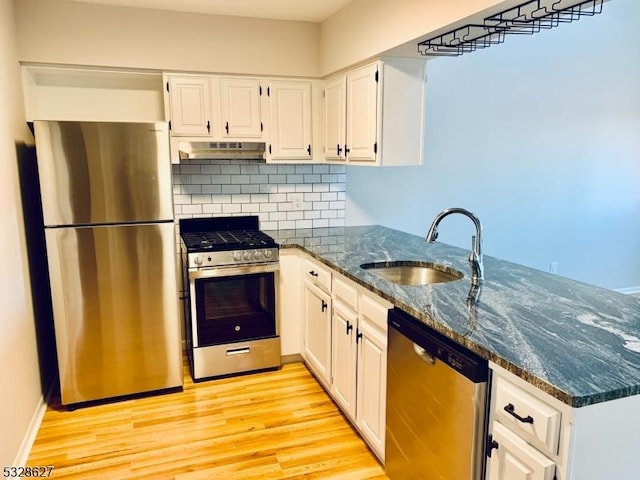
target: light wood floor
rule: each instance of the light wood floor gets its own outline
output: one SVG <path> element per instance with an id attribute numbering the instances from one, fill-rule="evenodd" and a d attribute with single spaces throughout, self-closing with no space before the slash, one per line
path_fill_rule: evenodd
<path id="1" fill-rule="evenodd" d="M 182 480 L 205 479 L 329 479 L 378 480 L 387 479 L 380 464 L 335 405 L 302 363 L 293 363 L 275 371 L 203 382 L 194 384 L 186 370 L 184 391 L 127 400 L 66 411 L 54 405 L 48 407 L 27 465 L 54 465 L 52 478 L 77 479 L 175 479 Z"/>

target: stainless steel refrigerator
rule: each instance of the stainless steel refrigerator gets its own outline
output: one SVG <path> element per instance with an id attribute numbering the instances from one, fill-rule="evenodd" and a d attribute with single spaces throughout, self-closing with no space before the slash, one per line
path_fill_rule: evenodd
<path id="1" fill-rule="evenodd" d="M 69 404 L 182 386 L 181 342 L 176 274 L 176 237 L 174 231 L 172 189 L 168 129 L 166 123 L 137 123 L 34 121 L 35 135 L 51 291 L 62 403 Z"/>

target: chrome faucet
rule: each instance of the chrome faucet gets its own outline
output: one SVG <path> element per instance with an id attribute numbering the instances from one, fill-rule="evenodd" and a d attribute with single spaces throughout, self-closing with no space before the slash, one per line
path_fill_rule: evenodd
<path id="1" fill-rule="evenodd" d="M 429 243 L 433 243 L 437 239 L 438 235 L 437 229 L 442 219 L 451 214 L 459 213 L 464 215 L 472 220 L 476 228 L 476 235 L 472 236 L 472 243 L 471 252 L 469 256 L 469 262 L 472 272 L 472 285 L 479 285 L 484 277 L 483 259 L 481 250 L 482 242 L 481 238 L 482 232 L 482 226 L 480 221 L 476 215 L 465 209 L 461 208 L 450 208 L 442 211 L 436 216 L 427 234 L 426 239 Z"/>

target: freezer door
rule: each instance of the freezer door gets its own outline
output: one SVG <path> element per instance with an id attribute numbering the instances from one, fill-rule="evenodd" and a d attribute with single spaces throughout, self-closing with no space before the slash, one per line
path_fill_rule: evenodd
<path id="1" fill-rule="evenodd" d="M 182 386 L 181 345 L 175 265 L 175 240 L 173 223 L 46 229 L 46 234 L 62 400 L 63 405 L 178 386 Z"/>
<path id="2" fill-rule="evenodd" d="M 49 226 L 144 222 L 173 219 L 172 194 L 168 131 L 167 123 L 121 123 L 107 122 L 37 121 L 34 124 L 39 173 L 43 204 L 44 223 Z"/>

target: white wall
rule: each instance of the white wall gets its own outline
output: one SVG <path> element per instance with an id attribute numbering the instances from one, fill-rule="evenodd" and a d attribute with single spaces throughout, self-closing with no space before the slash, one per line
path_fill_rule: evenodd
<path id="1" fill-rule="evenodd" d="M 20 83 L 19 67 L 17 58 L 12 0 L 0 0 L 0 232 L 0 251 L 4 253 L 0 270 L 0 304 L 2 311 L 0 315 L 0 466 L 10 466 L 16 461 L 25 435 L 41 401 L 41 392 L 33 315 L 31 303 L 21 206 L 19 198 L 16 150 L 16 142 L 24 141 L 30 137 L 26 128 Z"/>
<path id="2" fill-rule="evenodd" d="M 20 61 L 83 65 L 208 72 L 303 76 L 317 76 L 319 61 L 319 25 L 315 23 L 253 19 L 101 5 L 59 0 L 16 0 Z"/>
<path id="3" fill-rule="evenodd" d="M 548 271 L 550 261 L 558 261 L 558 274 L 610 288 L 640 287 L 640 43 L 637 36 L 637 20 L 640 16 L 640 3 L 635 0 L 616 0 L 605 4 L 603 14 L 531 36 L 508 36 L 504 44 L 456 58 L 441 58 L 428 61 L 427 158 L 424 167 L 375 170 L 350 167 L 347 171 L 347 224 L 379 223 L 424 236 L 435 214 L 446 207 L 461 206 L 475 211 L 483 222 L 485 253 Z M 468 248 L 473 226 L 465 219 L 446 219 L 440 229 L 441 241 Z M 382 196 L 370 194 L 385 190 L 391 194 Z"/>

